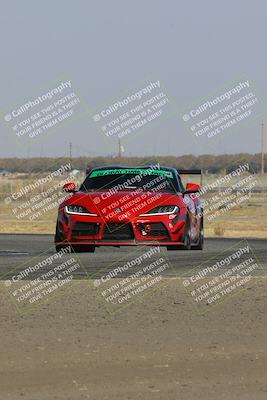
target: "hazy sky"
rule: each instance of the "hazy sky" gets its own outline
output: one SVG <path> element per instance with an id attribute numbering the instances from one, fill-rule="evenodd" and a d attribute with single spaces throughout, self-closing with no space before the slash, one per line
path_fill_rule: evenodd
<path id="1" fill-rule="evenodd" d="M 70 141 L 72 145 L 73 156 L 86 155 L 104 155 L 117 152 L 118 143 L 115 136 L 106 137 L 101 130 L 101 123 L 93 121 L 92 116 L 120 100 L 140 90 L 152 82 L 159 80 L 168 101 L 164 114 L 136 133 L 132 133 L 122 140 L 126 155 L 172 155 L 214 153 L 260 152 L 260 121 L 266 118 L 266 85 L 267 63 L 266 44 L 267 0 L 248 1 L 244 0 L 206 1 L 108 0 L 104 1 L 30 0 L 10 1 L 1 3 L 0 30 L 2 56 L 0 65 L 1 92 L 0 101 L 1 157 L 50 156 L 61 156 L 68 154 Z M 6 123 L 3 116 L 22 105 L 68 80 L 72 82 L 73 91 L 80 97 L 79 113 L 49 132 L 40 134 L 37 138 L 27 140 L 23 137 L 17 137 L 10 122 Z M 183 114 L 210 99 L 227 91 L 247 79 L 258 99 L 257 108 L 245 121 L 210 139 L 196 138 L 182 118 Z"/>

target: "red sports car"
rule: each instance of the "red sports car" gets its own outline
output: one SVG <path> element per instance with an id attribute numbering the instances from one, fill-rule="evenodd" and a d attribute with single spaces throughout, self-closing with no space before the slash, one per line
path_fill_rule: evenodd
<path id="1" fill-rule="evenodd" d="M 166 246 L 168 250 L 187 249 L 203 249 L 203 209 L 199 195 L 200 185 L 189 183 L 184 187 L 180 175 L 185 174 L 201 174 L 200 170 L 178 170 L 157 165 L 137 167 L 115 166 L 101 167 L 92 169 L 78 190 L 73 182 L 65 184 L 63 189 L 70 194 L 59 207 L 55 238 L 56 251 L 70 245 L 74 252 L 94 252 L 96 247 L 103 246 L 131 246 L 135 245 Z"/>

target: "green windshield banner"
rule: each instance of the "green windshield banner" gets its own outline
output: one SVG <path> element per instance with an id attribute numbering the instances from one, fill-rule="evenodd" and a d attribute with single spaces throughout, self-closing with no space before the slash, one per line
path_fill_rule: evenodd
<path id="1" fill-rule="evenodd" d="M 173 178 L 173 174 L 172 171 L 159 170 L 147 169 L 109 169 L 107 170 L 98 170 L 94 171 L 90 174 L 90 178 L 109 175 L 124 175 L 128 174 L 141 175 L 152 175 L 163 176 L 169 178 Z"/>

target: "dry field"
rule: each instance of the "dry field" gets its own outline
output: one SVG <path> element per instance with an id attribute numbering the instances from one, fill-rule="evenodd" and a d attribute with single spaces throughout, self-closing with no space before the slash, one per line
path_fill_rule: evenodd
<path id="1" fill-rule="evenodd" d="M 164 289 L 159 289 L 144 302 L 139 302 L 114 315 L 109 315 L 87 281 L 76 281 L 71 283 L 71 289 L 66 296 L 60 296 L 22 317 L 15 312 L 4 288 L 0 288 L 1 311 L 0 316 L 4 327 L 0 346 L 2 358 L 0 372 L 1 399 L 54 400 L 83 400 L 88 399 L 127 400 L 190 400 L 194 399 L 205 400 L 265 400 L 267 396 L 266 370 L 267 364 L 266 341 L 267 327 L 266 300 L 267 292 L 266 279 L 258 278 L 253 287 L 204 315 L 198 315 L 190 298 L 185 293 L 178 279 L 168 279 Z"/>

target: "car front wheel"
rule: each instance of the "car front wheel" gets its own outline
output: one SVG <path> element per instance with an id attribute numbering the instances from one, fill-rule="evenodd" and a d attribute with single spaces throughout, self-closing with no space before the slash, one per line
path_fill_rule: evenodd
<path id="1" fill-rule="evenodd" d="M 193 246 L 192 247 L 193 250 L 203 250 L 204 246 L 204 239 L 203 218 L 202 218 L 201 222 L 201 226 L 199 234 L 199 239 L 197 244 Z"/>
<path id="2" fill-rule="evenodd" d="M 185 250 L 190 250 L 191 248 L 190 228 L 190 224 L 189 219 L 187 219 L 186 224 L 184 236 L 183 240 L 184 244 L 182 245 L 169 245 L 167 246 L 167 250 L 180 250 L 178 249 Z"/>

